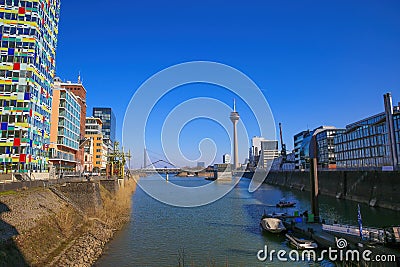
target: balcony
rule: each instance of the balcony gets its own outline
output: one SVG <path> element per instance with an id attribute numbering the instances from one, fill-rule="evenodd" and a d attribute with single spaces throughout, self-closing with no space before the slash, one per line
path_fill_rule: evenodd
<path id="1" fill-rule="evenodd" d="M 51 155 L 50 156 L 50 160 L 57 161 L 63 161 L 76 162 L 75 156 L 76 155 L 67 153 L 60 151 L 52 151 Z"/>

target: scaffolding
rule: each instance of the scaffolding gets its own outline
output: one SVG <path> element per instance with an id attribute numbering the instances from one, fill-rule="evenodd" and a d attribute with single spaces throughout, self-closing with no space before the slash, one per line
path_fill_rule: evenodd
<path id="1" fill-rule="evenodd" d="M 107 165 L 106 172 L 108 177 L 115 177 L 124 178 L 126 174 L 130 175 L 130 166 L 131 154 L 130 149 L 126 154 L 124 151 L 123 147 L 119 150 L 119 142 L 115 141 L 113 145 L 113 149 L 112 152 L 108 153 L 107 158 Z M 125 168 L 127 161 L 128 158 L 128 171 L 126 172 Z"/>

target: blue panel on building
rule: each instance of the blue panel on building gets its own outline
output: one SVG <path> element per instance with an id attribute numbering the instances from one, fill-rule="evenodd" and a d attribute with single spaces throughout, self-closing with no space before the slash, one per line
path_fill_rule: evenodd
<path id="1" fill-rule="evenodd" d="M 2 122 L 1 125 L 1 130 L 7 130 L 8 126 L 8 123 L 6 122 Z"/>

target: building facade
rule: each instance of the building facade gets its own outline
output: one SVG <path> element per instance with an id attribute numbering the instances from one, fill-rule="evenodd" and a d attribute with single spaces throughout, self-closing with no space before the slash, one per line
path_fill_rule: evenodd
<path id="1" fill-rule="evenodd" d="M 321 126 L 312 130 L 306 130 L 299 133 L 294 136 L 294 155 L 295 169 L 305 170 L 309 169 L 310 165 L 310 148 L 313 137 L 316 137 L 316 142 L 318 159 L 318 163 L 320 168 L 335 168 L 336 164 L 334 144 L 334 136 L 340 133 L 345 131 L 342 129 L 338 129 L 332 126 Z"/>
<path id="2" fill-rule="evenodd" d="M 304 158 L 302 162 L 301 158 L 300 153 L 301 155 L 301 151 L 304 150 L 305 146 L 303 146 L 303 149 L 302 149 L 302 145 L 303 145 L 304 139 L 309 139 L 310 133 L 310 132 L 311 131 L 307 130 L 299 133 L 294 136 L 294 153 L 295 169 L 304 169 L 305 167 L 305 163 Z M 304 151 L 303 152 L 304 155 Z"/>
<path id="3" fill-rule="evenodd" d="M 390 94 L 385 94 L 384 98 L 385 102 L 385 112 L 380 113 L 351 124 L 346 126 L 346 130 L 343 134 L 339 135 L 334 138 L 336 159 L 338 168 L 352 168 L 381 169 L 384 167 L 390 169 L 396 169 L 399 165 L 399 154 L 400 150 L 399 133 L 399 129 L 400 105 L 393 107 Z"/>
<path id="4" fill-rule="evenodd" d="M 276 140 L 264 140 L 262 141 L 261 142 L 261 152 L 260 159 L 259 159 L 261 164 L 260 167 L 262 168 L 266 168 L 270 167 L 275 159 L 279 157 L 278 145 L 278 141 Z"/>
<path id="5" fill-rule="evenodd" d="M 67 89 L 73 94 L 75 95 L 77 99 L 80 106 L 80 132 L 79 137 L 80 147 L 77 152 L 76 155 L 76 161 L 78 162 L 77 171 L 81 172 L 83 171 L 84 161 L 84 148 L 81 144 L 84 142 L 85 138 L 85 133 L 86 115 L 87 109 L 86 98 L 86 94 L 87 92 L 85 88 L 81 82 L 80 76 L 78 77 L 78 81 L 77 83 L 73 83 L 69 81 L 65 83 L 61 82 L 60 86 Z"/>
<path id="6" fill-rule="evenodd" d="M 286 159 L 281 155 L 273 161 L 270 171 L 294 171 L 295 169 L 295 160 L 294 162 L 295 157 L 294 152 L 291 152 L 286 155 Z"/>
<path id="7" fill-rule="evenodd" d="M 94 149 L 94 142 L 93 137 L 90 137 L 86 139 L 84 146 L 84 172 L 93 172 L 93 168 L 94 168 L 93 164 L 94 160 L 93 161 Z"/>
<path id="8" fill-rule="evenodd" d="M 0 152 L 0 172 L 48 171 L 48 151 L 50 140 L 50 116 L 52 108 L 53 85 L 52 84 L 55 73 L 55 60 L 60 9 L 60 0 L 6 1 L 2 0 L 0 4 L 0 51 L 1 55 L 0 68 L 0 121 L 1 125 Z"/>
<path id="9" fill-rule="evenodd" d="M 316 137 L 317 147 L 318 163 L 318 167 L 321 168 L 336 169 L 337 165 L 336 162 L 335 147 L 334 140 L 335 136 L 339 135 L 345 132 L 345 129 L 327 128 L 329 129 L 322 129 L 315 133 Z"/>
<path id="10" fill-rule="evenodd" d="M 115 136 L 116 126 L 116 119 L 114 114 L 111 108 L 95 107 L 94 109 L 93 107 L 93 112 L 92 116 L 101 119 L 103 123 L 102 130 L 103 135 L 106 142 L 106 144 L 109 140 L 111 145 L 115 140 L 116 134 Z"/>
<path id="11" fill-rule="evenodd" d="M 84 157 L 85 165 L 85 171 L 91 171 L 98 172 L 102 171 L 106 169 L 107 159 L 107 152 L 108 148 L 103 139 L 102 127 L 103 123 L 102 123 L 101 119 L 93 117 L 86 117 L 86 123 L 85 138 L 90 140 L 90 142 L 87 142 L 84 147 L 85 152 Z M 91 159 L 92 163 L 88 163 Z"/>
<path id="12" fill-rule="evenodd" d="M 56 87 L 53 92 L 51 120 L 50 137 L 50 161 L 58 173 L 65 171 L 75 171 L 77 166 L 76 155 L 79 148 L 80 122 L 80 106 L 76 97 L 67 89 Z"/>
<path id="13" fill-rule="evenodd" d="M 265 138 L 257 136 L 253 136 L 251 140 L 251 146 L 249 150 L 249 162 L 255 166 L 257 165 L 259 158 L 259 157 L 261 154 L 261 141 L 267 140 Z"/>

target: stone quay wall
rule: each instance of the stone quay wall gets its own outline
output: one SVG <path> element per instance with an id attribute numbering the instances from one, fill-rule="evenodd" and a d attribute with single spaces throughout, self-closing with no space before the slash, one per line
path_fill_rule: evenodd
<path id="1" fill-rule="evenodd" d="M 400 210 L 400 171 L 391 172 L 373 171 L 318 171 L 319 189 L 319 193 L 323 195 L 366 203 L 372 206 L 386 208 L 394 210 Z M 265 183 L 275 185 L 307 191 L 310 191 L 310 173 L 305 171 L 290 171 L 274 172 L 270 171 L 265 179 Z M 245 173 L 244 176 L 250 178 L 252 173 Z"/>

